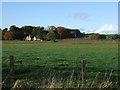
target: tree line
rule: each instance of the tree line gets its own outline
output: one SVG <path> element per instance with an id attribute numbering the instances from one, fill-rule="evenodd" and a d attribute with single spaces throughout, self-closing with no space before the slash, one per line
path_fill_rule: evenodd
<path id="1" fill-rule="evenodd" d="M 29 34 L 31 38 L 35 37 L 41 39 L 58 39 L 73 38 L 79 38 L 83 36 L 83 33 L 80 32 L 79 29 L 71 29 L 63 27 L 61 27 L 49 26 L 47 29 L 43 27 L 37 26 L 38 27 L 32 26 L 24 26 L 20 28 L 15 26 L 16 25 L 12 25 L 8 30 L 8 28 L 4 28 L 2 31 L 2 39 L 5 40 L 24 40 Z"/>
<path id="2" fill-rule="evenodd" d="M 84 33 L 80 32 L 80 30 L 78 29 L 71 29 L 59 26 L 60 27 L 50 26 L 47 28 L 46 28 L 39 26 L 26 26 L 18 27 L 14 25 L 13 25 L 9 27 L 9 29 L 7 28 L 3 28 L 5 29 L 1 30 L 0 31 L 2 31 L 2 38 L 4 40 L 25 40 L 25 39 L 29 34 L 31 38 L 32 38 L 36 37 L 37 39 L 48 40 L 62 39 L 71 38 L 83 38 L 87 36 L 89 36 L 89 39 L 108 39 L 108 38 L 112 39 L 116 39 L 120 38 L 120 35 L 117 34 L 109 36 L 105 35 L 101 35 L 97 33 L 93 33 L 88 35 Z"/>

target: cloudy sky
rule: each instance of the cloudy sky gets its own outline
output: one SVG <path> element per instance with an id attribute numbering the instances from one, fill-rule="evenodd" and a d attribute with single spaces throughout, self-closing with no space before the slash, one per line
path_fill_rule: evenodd
<path id="1" fill-rule="evenodd" d="M 118 33 L 118 27 L 117 29 L 118 21 L 118 3 L 116 2 L 3 2 L 2 5 L 2 28 L 9 27 L 12 25 L 15 25 L 19 27 L 26 25 L 41 26 L 47 27 L 53 25 L 57 27 L 57 26 L 61 26 L 69 28 L 73 28 L 80 29 L 81 32 L 90 33 L 100 33 L 111 34 Z"/>

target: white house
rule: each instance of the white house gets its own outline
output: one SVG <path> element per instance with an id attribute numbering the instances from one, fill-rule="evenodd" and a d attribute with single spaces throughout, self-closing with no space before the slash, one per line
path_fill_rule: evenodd
<path id="1" fill-rule="evenodd" d="M 34 36 L 33 40 L 37 40 L 36 36 L 35 38 Z"/>
<path id="2" fill-rule="evenodd" d="M 34 37 L 32 39 L 30 35 L 26 37 L 25 40 L 30 41 L 32 40 L 37 41 L 42 41 L 44 40 Z"/>
<path id="3" fill-rule="evenodd" d="M 32 40 L 30 36 L 30 35 L 26 37 L 25 40 L 30 41 Z"/>

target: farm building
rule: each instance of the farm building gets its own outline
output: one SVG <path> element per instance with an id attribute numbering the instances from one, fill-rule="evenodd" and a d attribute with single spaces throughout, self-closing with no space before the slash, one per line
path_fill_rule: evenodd
<path id="1" fill-rule="evenodd" d="M 32 39 L 30 35 L 26 37 L 25 40 L 29 41 L 33 40 Z"/>
<path id="2" fill-rule="evenodd" d="M 34 40 L 32 41 L 44 41 L 42 39 L 38 39 L 38 38 L 34 36 L 35 37 L 31 37 L 31 35 L 29 35 L 24 39 L 28 41 Z"/>

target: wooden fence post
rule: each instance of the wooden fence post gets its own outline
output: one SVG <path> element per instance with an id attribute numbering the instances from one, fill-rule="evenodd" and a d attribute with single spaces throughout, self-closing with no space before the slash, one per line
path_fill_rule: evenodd
<path id="1" fill-rule="evenodd" d="M 14 56 L 10 56 L 10 79 L 11 85 L 14 81 Z"/>
<path id="2" fill-rule="evenodd" d="M 81 64 L 82 68 L 81 66 L 82 72 L 82 88 L 85 88 L 86 86 L 86 61 L 84 60 L 82 60 L 82 66 Z"/>

